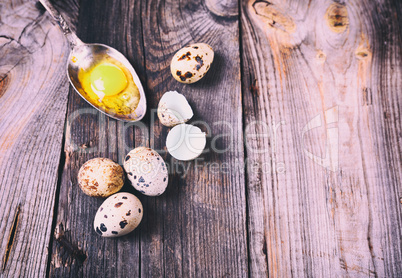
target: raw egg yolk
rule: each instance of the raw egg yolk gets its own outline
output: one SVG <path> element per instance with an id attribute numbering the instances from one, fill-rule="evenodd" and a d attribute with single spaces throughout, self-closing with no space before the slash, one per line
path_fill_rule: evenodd
<path id="1" fill-rule="evenodd" d="M 118 94 L 126 88 L 128 83 L 126 76 L 122 70 L 117 66 L 113 64 L 107 63 L 102 63 L 95 67 L 92 71 L 90 75 L 90 80 L 91 86 L 95 91 L 99 91 L 103 92 L 105 96 L 110 96 Z"/>

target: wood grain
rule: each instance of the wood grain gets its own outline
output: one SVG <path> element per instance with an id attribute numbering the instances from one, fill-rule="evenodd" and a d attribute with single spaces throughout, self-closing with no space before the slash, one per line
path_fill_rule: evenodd
<path id="1" fill-rule="evenodd" d="M 61 178 L 55 236 L 52 249 L 52 256 L 50 264 L 50 276 L 55 277 L 120 277 L 139 276 L 139 264 L 140 260 L 139 245 L 140 237 L 139 232 L 141 228 L 129 235 L 118 239 L 107 239 L 99 237 L 93 229 L 93 219 L 98 208 L 104 200 L 84 195 L 77 184 L 77 173 L 82 164 L 93 157 L 108 157 L 121 164 L 125 155 L 134 145 L 134 126 L 107 117 L 91 107 L 71 89 L 67 114 L 64 151 L 65 158 Z M 142 35 L 140 11 L 140 3 L 132 1 L 128 3 L 117 3 L 98 1 L 80 1 L 77 34 L 84 42 L 93 43 L 102 43 L 112 46 L 124 54 L 132 64 L 142 80 L 144 80 Z M 134 192 L 127 184 L 122 190 Z M 142 134 L 138 133 L 137 138 L 141 142 Z"/>
<path id="2" fill-rule="evenodd" d="M 229 13 L 217 5 L 212 12 L 200 1 L 149 1 L 144 5 L 143 16 L 144 39 L 149 107 L 157 107 L 158 102 L 163 93 L 170 90 L 176 90 L 185 95 L 196 114 L 190 122 L 203 121 L 199 126 L 209 134 L 208 152 L 195 161 L 178 164 L 178 167 L 188 169 L 184 176 L 174 169 L 178 162 L 166 154 L 165 141 L 168 130 L 157 121 L 150 123 L 154 125 L 155 137 L 151 137 L 151 146 L 161 150 L 171 169 L 169 186 L 165 195 L 154 200 L 147 199 L 146 209 L 153 212 L 152 217 L 145 217 L 143 225 L 141 247 L 142 261 L 141 272 L 144 277 L 244 277 L 248 274 L 246 231 L 246 211 L 244 173 L 234 168 L 235 163 L 244 160 L 241 130 L 241 94 L 238 20 L 231 15 L 237 11 L 237 1 L 227 1 L 224 5 L 233 7 Z M 215 51 L 215 57 L 211 69 L 203 79 L 193 85 L 184 85 L 176 82 L 170 74 L 170 62 L 175 52 L 186 45 L 201 42 L 210 44 Z M 210 170 L 213 163 L 217 164 L 227 163 L 231 169 L 227 172 Z M 214 145 L 222 152 L 218 153 L 211 150 Z M 231 135 L 219 137 L 213 137 L 227 133 Z"/>
<path id="3" fill-rule="evenodd" d="M 16 1 L 0 4 L 0 243 L 1 277 L 352 277 L 402 277 L 402 175 L 401 152 L 402 4 L 394 0 L 304 1 L 249 0 L 245 1 L 174 1 L 152 0 L 142 1 L 64 0 L 54 3 L 83 41 L 109 44 L 127 57 L 139 75 L 147 95 L 148 113 L 140 123 L 128 124 L 111 119 L 93 109 L 68 86 L 65 71 L 68 46 L 60 30 L 41 7 L 32 2 Z M 93 218 L 103 200 L 83 195 L 77 184 L 77 173 L 83 163 L 92 157 L 108 157 L 121 164 L 126 153 L 134 147 L 145 145 L 158 150 L 169 166 L 169 186 L 161 197 L 149 197 L 139 194 L 127 182 L 122 190 L 136 194 L 144 205 L 144 219 L 134 233 L 115 239 L 102 239 L 93 230 Z M 166 151 L 165 142 L 169 129 L 159 123 L 155 110 L 162 93 L 174 89 L 185 95 L 196 114 L 191 121 L 208 133 L 207 152 L 197 160 L 185 163 L 174 160 Z M 198 83 L 187 85 L 176 82 L 170 74 L 170 59 L 180 47 L 197 42 L 209 43 L 215 50 L 215 60 L 209 73 Z"/>
<path id="4" fill-rule="evenodd" d="M 67 79 L 65 73 L 66 53 L 68 53 L 68 46 L 58 28 L 52 24 L 47 15 L 35 7 L 35 3 L 27 1 L 2 3 L 0 7 L 0 155 L 0 254 L 2 261 L 1 277 L 45 277 L 57 180 L 57 171 L 59 163 L 67 99 Z"/>
<path id="5" fill-rule="evenodd" d="M 401 170 L 400 111 L 401 97 L 401 39 L 395 3 L 391 1 L 350 1 L 340 4 L 329 1 L 248 1 L 243 3 L 241 9 L 244 109 L 245 126 L 249 131 L 246 135 L 247 156 L 250 162 L 248 166 L 248 188 L 250 260 L 250 276 L 255 277 L 302 277 L 376 276 L 383 277 L 398 277 L 402 276 L 401 207 L 399 200 L 402 191 Z M 268 136 L 256 138 L 261 132 Z M 253 171 L 251 164 L 258 164 Z"/>
<path id="6" fill-rule="evenodd" d="M 144 206 L 144 218 L 138 230 L 129 236 L 117 240 L 104 239 L 97 236 L 92 228 L 93 217 L 102 200 L 85 196 L 78 188 L 76 178 L 79 167 L 91 157 L 105 156 L 121 163 L 124 156 L 133 146 L 148 145 L 160 151 L 168 164 L 177 163 L 165 151 L 165 141 L 168 129 L 161 126 L 154 111 L 162 94 L 169 90 L 178 90 L 187 96 L 196 113 L 196 120 L 206 121 L 211 127 L 212 134 L 220 134 L 227 127 L 223 125 L 212 125 L 219 120 L 225 120 L 235 129 L 234 138 L 225 138 L 217 144 L 226 145 L 228 140 L 233 140 L 233 149 L 223 154 L 207 154 L 197 163 L 201 164 L 222 161 L 230 163 L 243 157 L 241 134 L 241 106 L 238 34 L 238 20 L 227 20 L 223 17 L 219 22 L 200 2 L 181 3 L 148 1 L 143 3 L 136 1 L 117 5 L 113 3 L 81 1 L 78 33 L 85 42 L 99 42 L 111 45 L 128 57 L 141 77 L 146 91 L 149 113 L 143 121 L 142 130 L 110 119 L 96 113 L 74 94 L 70 95 L 66 136 L 65 152 L 66 158 L 62 176 L 58 210 L 57 225 L 62 225 L 66 242 L 54 241 L 51 268 L 51 276 L 76 277 L 98 276 L 113 277 L 129 275 L 147 277 L 165 276 L 170 277 L 196 277 L 201 273 L 207 277 L 228 275 L 237 277 L 247 275 L 247 251 L 245 227 L 245 193 L 244 174 L 236 172 L 210 174 L 207 168 L 198 171 L 194 162 L 182 164 L 189 169 L 185 177 L 171 169 L 169 186 L 166 194 L 156 198 L 139 196 Z M 214 70 L 200 83 L 190 86 L 185 86 L 175 81 L 170 74 L 169 65 L 172 56 L 179 48 L 191 42 L 207 42 L 217 49 Z M 224 98 L 231 100 L 223 104 L 218 101 Z M 123 190 L 134 192 L 128 184 Z M 221 38 L 221 34 L 230 39 L 226 41 Z"/>

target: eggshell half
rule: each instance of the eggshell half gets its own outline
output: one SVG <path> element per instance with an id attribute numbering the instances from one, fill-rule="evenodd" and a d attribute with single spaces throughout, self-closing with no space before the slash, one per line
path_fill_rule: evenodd
<path id="1" fill-rule="evenodd" d="M 169 153 L 176 159 L 185 161 L 194 159 L 200 155 L 203 151 L 205 147 L 206 143 L 206 134 L 199 128 L 195 126 L 186 124 L 180 124 L 171 129 L 169 133 L 166 140 L 166 146 Z"/>
<path id="2" fill-rule="evenodd" d="M 187 122 L 193 116 L 193 112 L 191 108 L 184 95 L 180 94 L 176 91 L 167 91 L 161 98 L 159 102 L 157 113 L 159 119 L 162 124 L 169 127 L 175 126 L 175 125 Z"/>

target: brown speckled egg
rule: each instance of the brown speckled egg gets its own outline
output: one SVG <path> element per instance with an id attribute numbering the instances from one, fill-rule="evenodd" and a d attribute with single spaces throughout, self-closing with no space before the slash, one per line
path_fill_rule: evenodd
<path id="1" fill-rule="evenodd" d="M 104 237 L 117 237 L 125 235 L 133 231 L 141 222 L 143 214 L 143 207 L 139 199 L 131 193 L 121 192 L 111 196 L 105 200 L 99 208 L 95 216 L 94 223 L 94 230 L 100 235 Z"/>
<path id="2" fill-rule="evenodd" d="M 168 174 L 166 165 L 163 159 L 155 150 L 144 147 L 137 147 L 128 153 L 124 162 L 124 168 L 131 183 L 134 188 L 143 194 L 149 196 L 159 196 L 164 192 L 168 184 Z"/>
<path id="3" fill-rule="evenodd" d="M 176 53 L 172 59 L 171 64 L 171 72 L 174 78 L 178 81 L 182 83 L 193 83 L 198 81 L 205 76 L 211 65 L 213 61 L 214 57 L 214 52 L 211 46 L 207 44 L 203 43 L 197 43 L 185 47 L 181 49 Z"/>
<path id="4" fill-rule="evenodd" d="M 98 197 L 107 197 L 117 192 L 121 189 L 124 184 L 124 171 L 120 165 L 107 158 L 94 158 L 84 163 L 81 167 L 78 174 L 78 183 L 81 189 L 86 195 Z"/>

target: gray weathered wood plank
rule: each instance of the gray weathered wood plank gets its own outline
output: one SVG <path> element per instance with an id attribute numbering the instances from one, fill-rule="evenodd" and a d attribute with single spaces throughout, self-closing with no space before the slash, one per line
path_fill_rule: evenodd
<path id="1" fill-rule="evenodd" d="M 354 276 L 402 277 L 402 219 L 400 198 L 402 194 L 400 103 L 402 86 L 400 19 L 394 1 L 347 1 L 343 4 L 327 1 L 252 1 L 244 1 L 241 10 L 244 107 L 248 164 L 248 197 L 249 217 L 250 273 L 252 277 L 335 277 Z M 255 137 L 263 132 L 267 137 Z"/>
<path id="2" fill-rule="evenodd" d="M 311 276 L 322 277 L 357 276 L 402 277 L 402 185 L 400 104 L 401 100 L 401 4 L 397 1 L 354 0 L 339 4 L 329 1 L 241 1 L 240 21 L 237 1 L 136 1 L 122 2 L 65 0 L 56 3 L 84 41 L 110 44 L 127 56 L 139 74 L 146 91 L 149 109 L 155 108 L 164 91 L 175 89 L 186 95 L 195 112 L 194 121 L 204 121 L 210 126 L 208 148 L 215 144 L 219 149 L 231 148 L 220 153 L 208 152 L 197 161 L 178 163 L 169 156 L 164 146 L 168 129 L 161 125 L 152 111 L 138 125 L 126 124 L 110 119 L 91 108 L 71 89 L 67 104 L 68 88 L 64 71 L 68 48 L 60 30 L 32 3 L 5 3 L 0 6 L 0 210 L 0 258 L 6 255 L 10 233 L 13 240 L 1 277 L 45 277 L 50 239 L 50 275 L 56 277 L 184 277 L 264 277 Z M 171 168 L 169 187 L 165 195 L 155 198 L 138 195 L 144 205 L 144 220 L 134 234 L 118 239 L 102 239 L 93 232 L 92 223 L 96 210 L 103 200 L 86 196 L 78 189 L 76 178 L 79 167 L 88 159 L 98 156 L 109 157 L 120 163 L 130 148 L 145 145 L 158 149 Z M 210 43 L 217 50 L 213 68 L 201 82 L 191 85 L 178 84 L 170 75 L 169 64 L 173 53 L 184 45 L 197 41 Z M 228 171 L 214 172 L 212 163 L 229 166 Z M 54 205 L 56 208 L 55 237 L 51 228 Z M 67 107 L 68 113 L 63 147 L 61 141 Z M 189 169 L 184 178 L 174 167 Z M 60 160 L 60 186 L 57 191 L 57 171 Z M 241 54 L 239 50 L 239 22 L 241 27 Z M 135 192 L 127 183 L 122 190 Z M 214 135 L 231 134 L 214 140 Z M 247 172 L 242 171 L 245 155 Z"/>
<path id="3" fill-rule="evenodd" d="M 48 257 L 48 248 L 51 230 L 62 138 L 66 109 L 68 85 L 65 73 L 65 64 L 69 47 L 58 27 L 53 25 L 48 16 L 35 7 L 35 3 L 28 1 L 13 1 L 0 4 L 0 179 L 0 253 L 2 264 L 0 276 L 11 277 L 45 277 Z"/>
<path id="4" fill-rule="evenodd" d="M 61 227 L 63 231 L 62 240 L 58 239 L 61 231 L 56 229 L 56 237 L 54 241 L 50 269 L 50 276 L 59 277 L 91 277 L 95 275 L 99 277 L 139 277 L 139 255 L 140 227 L 133 233 L 120 239 L 107 239 L 99 237 L 93 230 L 93 221 L 95 214 L 103 199 L 94 198 L 84 195 L 77 184 L 77 174 L 80 167 L 87 160 L 94 157 L 108 157 L 121 164 L 125 155 L 134 145 L 134 125 L 111 119 L 93 109 L 72 90 L 69 97 L 64 149 L 65 159 L 61 179 L 56 228 Z M 144 65 L 140 10 L 140 2 L 134 1 L 118 3 L 101 1 L 80 1 L 77 34 L 83 41 L 107 44 L 121 51 L 129 60 L 139 74 L 143 80 Z M 127 184 L 122 190 L 134 192 Z M 137 139 L 141 140 L 142 136 L 139 132 Z"/>
<path id="5" fill-rule="evenodd" d="M 168 129 L 160 125 L 152 108 L 156 108 L 159 98 L 165 91 L 177 89 L 187 96 L 196 113 L 196 120 L 205 120 L 211 127 L 212 135 L 222 133 L 227 126 L 214 123 L 225 119 L 233 128 L 233 137 L 220 139 L 217 144 L 220 149 L 232 142 L 233 146 L 228 152 L 221 154 L 207 153 L 198 163 L 224 162 L 231 164 L 243 157 L 241 130 L 240 64 L 238 38 L 238 23 L 236 19 L 216 18 L 199 2 L 183 4 L 172 2 L 132 2 L 112 8 L 112 3 L 81 1 L 78 33 L 84 41 L 105 43 L 113 46 L 129 57 L 144 82 L 147 97 L 149 112 L 143 122 L 144 131 L 137 128 L 134 135 L 133 128 L 95 113 L 91 109 L 85 110 L 88 106 L 74 94 L 70 95 L 65 149 L 66 158 L 62 176 L 58 209 L 57 227 L 63 227 L 65 241 L 54 240 L 51 268 L 51 276 L 73 277 L 93 275 L 111 277 L 129 274 L 146 277 L 167 276 L 241 276 L 247 275 L 247 258 L 244 172 L 210 173 L 207 168 L 197 169 L 194 162 L 182 164 L 190 169 L 185 178 L 176 173 L 171 174 L 168 190 L 164 195 L 155 198 L 139 196 L 144 206 L 144 219 L 137 231 L 124 238 L 112 240 L 98 237 L 92 229 L 92 222 L 97 208 L 103 200 L 86 197 L 78 188 L 76 178 L 79 167 L 88 159 L 95 156 L 107 156 L 121 163 L 124 156 L 133 146 L 147 145 L 160 150 L 167 163 L 173 167 L 171 158 L 163 147 Z M 170 74 L 169 63 L 174 52 L 186 44 L 195 41 L 207 42 L 217 49 L 217 56 L 214 67 L 205 79 L 197 84 L 188 87 L 177 83 Z M 79 111 L 90 114 L 75 117 Z M 195 33 L 190 36 L 186 33 L 191 29 Z M 123 190 L 134 191 L 127 185 Z M 221 99 L 229 100 L 222 104 Z"/>
<path id="6" fill-rule="evenodd" d="M 246 212 L 244 171 L 239 171 L 233 166 L 244 159 L 241 129 L 242 125 L 238 17 L 238 1 L 226 1 L 224 7 L 219 5 L 220 1 L 209 1 L 206 6 L 202 1 L 146 1 L 143 6 L 143 21 L 149 107 L 156 108 L 160 97 L 167 91 L 176 90 L 185 95 L 196 114 L 191 122 L 202 121 L 211 129 L 209 131 L 203 123 L 199 126 L 208 132 L 210 138 L 207 144 L 208 152 L 195 161 L 179 162 L 166 153 L 165 140 L 169 129 L 162 126 L 157 119 L 154 123 L 155 137 L 151 137 L 151 146 L 162 151 L 171 171 L 169 186 L 167 191 L 161 198 L 147 199 L 146 207 L 153 215 L 144 219 L 141 244 L 142 263 L 141 268 L 142 277 L 246 277 L 248 272 L 246 232 Z M 210 71 L 201 81 L 191 85 L 184 85 L 174 80 L 170 73 L 170 62 L 175 52 L 185 45 L 199 42 L 209 43 L 215 51 L 215 60 Z M 227 172 L 212 169 L 223 164 L 229 165 Z M 180 169 L 189 169 L 183 176 L 175 168 L 177 164 Z M 213 145 L 221 152 L 214 152 Z M 207 8 L 213 6 L 213 12 Z"/>

